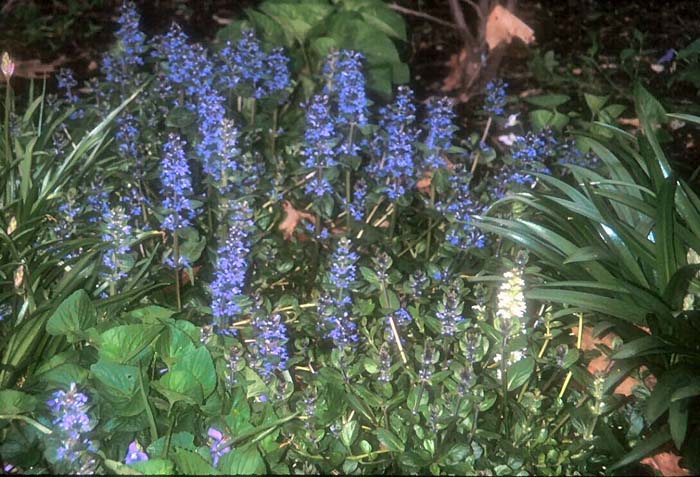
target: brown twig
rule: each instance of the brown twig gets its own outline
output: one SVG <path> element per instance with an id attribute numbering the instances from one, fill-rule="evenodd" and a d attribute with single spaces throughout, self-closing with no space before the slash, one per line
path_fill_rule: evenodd
<path id="1" fill-rule="evenodd" d="M 408 15 L 419 17 L 450 28 L 459 30 L 459 27 L 454 24 L 433 16 L 426 13 L 421 12 L 414 10 L 406 8 L 397 4 L 393 3 L 388 6 L 393 10 L 403 14 Z"/>

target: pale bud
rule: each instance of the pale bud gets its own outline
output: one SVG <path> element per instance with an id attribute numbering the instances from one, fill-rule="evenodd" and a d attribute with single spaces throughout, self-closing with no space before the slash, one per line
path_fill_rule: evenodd
<path id="1" fill-rule="evenodd" d="M 14 275 L 14 285 L 16 289 L 20 289 L 22 286 L 24 282 L 24 276 L 25 274 L 24 265 L 21 265 L 15 270 Z"/>
<path id="2" fill-rule="evenodd" d="M 0 63 L 0 69 L 5 77 L 8 81 L 12 76 L 15 70 L 15 64 L 8 52 L 3 52 L 2 59 Z"/>
<path id="3" fill-rule="evenodd" d="M 17 220 L 15 216 L 11 217 L 11 218 L 7 228 L 7 234 L 10 235 L 17 229 Z"/>

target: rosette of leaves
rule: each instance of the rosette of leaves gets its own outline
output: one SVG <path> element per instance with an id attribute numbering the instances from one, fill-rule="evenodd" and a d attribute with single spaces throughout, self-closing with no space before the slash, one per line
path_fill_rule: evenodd
<path id="1" fill-rule="evenodd" d="M 611 356 L 617 364 L 604 380 L 602 391 L 610 401 L 611 390 L 625 377 L 644 366 L 658 380 L 644 403 L 644 428 L 646 437 L 609 469 L 615 470 L 638 461 L 669 441 L 687 458 L 686 463 L 697 470 L 698 420 L 699 387 L 700 349 L 696 338 L 700 329 L 700 315 L 694 299 L 700 289 L 698 253 L 700 246 L 700 197 L 692 186 L 674 174 L 657 138 L 656 127 L 672 117 L 698 123 L 700 118 L 688 115 L 667 115 L 661 105 L 640 84 L 635 87 L 635 103 L 643 134 L 636 137 L 609 125 L 612 139 L 584 133 L 582 139 L 604 163 L 606 172 L 601 173 L 573 165 L 566 166 L 573 174 L 575 186 L 551 176 L 539 175 L 543 187 L 539 191 L 512 195 L 495 204 L 490 213 L 480 219 L 480 225 L 484 230 L 497 233 L 527 248 L 540 259 L 546 281 L 526 294 L 527 298 L 565 304 L 570 312 L 582 312 L 596 327 L 596 333 L 611 329 L 625 341 Z M 496 218 L 493 213 L 510 203 L 525 205 L 518 219 Z M 589 376 L 575 374 L 574 379 L 593 387 Z"/>

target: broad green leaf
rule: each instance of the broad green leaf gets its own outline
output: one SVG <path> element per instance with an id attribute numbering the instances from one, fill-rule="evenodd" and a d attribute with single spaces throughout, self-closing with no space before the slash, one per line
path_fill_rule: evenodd
<path id="1" fill-rule="evenodd" d="M 350 448 L 357 438 L 359 430 L 359 423 L 355 420 L 351 420 L 343 425 L 340 436 L 343 443 L 346 447 Z"/>
<path id="2" fill-rule="evenodd" d="M 266 469 L 264 461 L 255 445 L 246 445 L 246 446 L 234 449 L 222 457 L 219 467 L 225 474 L 232 475 L 256 475 L 265 474 Z"/>
<path id="3" fill-rule="evenodd" d="M 508 391 L 512 391 L 518 388 L 527 382 L 534 371 L 535 365 L 535 361 L 532 357 L 528 357 L 517 362 L 511 366 L 508 367 L 506 377 L 507 375 L 507 387 Z"/>
<path id="4" fill-rule="evenodd" d="M 180 370 L 178 371 L 169 371 L 159 380 L 152 383 L 152 387 L 165 396 L 172 405 L 180 401 L 184 401 L 190 404 L 202 404 L 204 397 L 202 387 L 195 376 L 187 371 Z"/>
<path id="5" fill-rule="evenodd" d="M 134 325 L 122 325 L 111 328 L 100 335 L 99 356 L 106 360 L 126 364 L 138 358 L 143 358 L 145 353 L 149 352 L 151 345 L 160 334 L 165 326 L 157 325 L 146 325 L 136 324 Z"/>
<path id="6" fill-rule="evenodd" d="M 532 125 L 535 130 L 539 131 L 551 125 L 555 115 L 552 111 L 542 109 L 538 110 L 532 111 L 529 114 L 529 118 Z"/>
<path id="7" fill-rule="evenodd" d="M 603 107 L 608 100 L 608 96 L 597 96 L 592 94 L 584 93 L 584 98 L 589 108 L 593 114 L 597 114 Z"/>
<path id="8" fill-rule="evenodd" d="M 304 43 L 310 30 L 321 23 L 328 14 L 332 12 L 332 8 L 329 4 L 310 1 L 299 0 L 286 2 L 274 1 L 266 1 L 259 5 L 258 9 L 278 22 L 286 32 L 295 38 L 300 44 Z"/>
<path id="9" fill-rule="evenodd" d="M 194 444 L 194 435 L 188 432 L 175 432 L 170 437 L 170 449 L 177 448 L 182 448 L 194 451 L 196 448 Z M 163 456 L 168 436 L 161 436 L 156 441 L 151 443 L 146 450 L 147 454 L 152 457 L 159 456 Z"/>
<path id="10" fill-rule="evenodd" d="M 146 461 L 142 461 L 129 465 L 135 470 L 147 475 L 174 475 L 174 463 L 169 460 L 157 458 L 152 458 Z"/>
<path id="11" fill-rule="evenodd" d="M 21 414 L 33 411 L 36 407 L 37 401 L 36 397 L 26 393 L 10 389 L 0 390 L 0 414 Z"/>
<path id="12" fill-rule="evenodd" d="M 145 324 L 156 324 L 162 319 L 166 319 L 174 315 L 176 312 L 170 309 L 155 305 L 149 305 L 144 307 L 133 310 L 129 312 L 129 316 L 141 321 Z"/>
<path id="13" fill-rule="evenodd" d="M 400 440 L 394 433 L 384 428 L 378 428 L 376 432 L 378 440 L 388 449 L 393 452 L 397 452 L 402 453 L 405 449 L 405 443 Z"/>
<path id="14" fill-rule="evenodd" d="M 84 331 L 96 324 L 97 320 L 97 312 L 88 295 L 84 290 L 78 290 L 72 294 L 62 302 L 54 313 L 49 319 L 46 325 L 46 332 L 52 335 L 65 335 L 70 344 L 85 338 Z"/>
<path id="15" fill-rule="evenodd" d="M 610 254 L 603 250 L 597 247 L 593 246 L 585 246 L 580 248 L 573 253 L 568 256 L 563 262 L 565 264 L 580 262 L 584 262 L 611 258 Z"/>
<path id="16" fill-rule="evenodd" d="M 200 347 L 181 355 L 179 359 L 172 369 L 174 371 L 186 371 L 196 378 L 200 384 L 205 397 L 209 396 L 215 389 L 217 380 L 215 367 L 209 351 L 204 347 Z"/>
<path id="17" fill-rule="evenodd" d="M 177 467 L 183 474 L 190 475 L 221 475 L 221 472 L 216 469 L 199 454 L 190 450 L 179 448 L 175 448 L 175 451 L 170 454 Z"/>
<path id="18" fill-rule="evenodd" d="M 527 102 L 533 105 L 543 108 L 555 108 L 566 103 L 571 99 L 569 96 L 560 94 L 547 94 L 549 95 L 533 96 L 522 98 Z"/>
<path id="19" fill-rule="evenodd" d="M 139 387 L 138 374 L 140 372 L 138 367 L 115 363 L 101 358 L 97 363 L 93 364 L 90 369 L 93 375 L 98 381 L 97 388 L 101 396 L 111 403 L 120 416 L 134 416 L 143 412 L 143 402 L 138 394 Z"/>
<path id="20" fill-rule="evenodd" d="M 633 301 L 621 300 L 596 294 L 568 290 L 546 289 L 533 289 L 525 293 L 528 299 L 540 300 L 561 303 L 583 308 L 603 314 L 616 317 L 629 322 L 640 325 L 645 325 L 645 317 L 647 310 L 636 305 Z"/>

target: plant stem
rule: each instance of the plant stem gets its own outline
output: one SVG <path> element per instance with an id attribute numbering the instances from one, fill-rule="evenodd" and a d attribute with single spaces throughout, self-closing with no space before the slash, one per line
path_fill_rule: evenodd
<path id="1" fill-rule="evenodd" d="M 173 242 L 173 247 L 175 266 L 175 278 L 176 298 L 177 310 L 181 312 L 181 298 L 180 287 L 179 264 L 180 257 L 179 250 L 179 240 L 176 226 L 173 236 L 174 244 Z"/>
<path id="2" fill-rule="evenodd" d="M 42 98 L 40 108 L 39 116 L 38 129 L 37 136 L 41 136 L 41 134 L 43 123 L 43 116 L 45 100 L 46 86 L 47 80 L 47 76 L 43 76 L 42 93 Z"/>
<path id="3" fill-rule="evenodd" d="M 430 260 L 430 253 L 432 233 L 432 229 L 434 225 L 432 216 L 429 217 L 427 236 L 425 255 L 426 260 Z M 431 179 L 430 192 L 430 208 L 431 213 L 435 205 L 435 187 Z"/>
<path id="4" fill-rule="evenodd" d="M 152 410 L 145 391 L 142 374 L 141 366 L 139 364 L 139 380 L 141 396 L 143 400 L 146 411 L 149 423 L 151 436 L 151 441 L 154 442 L 158 439 L 157 428 Z"/>
<path id="5" fill-rule="evenodd" d="M 21 420 L 31 425 L 41 432 L 45 434 L 52 434 L 52 430 L 44 426 L 40 423 L 33 419 L 23 415 L 9 414 L 0 414 L 0 420 Z"/>
<path id="6" fill-rule="evenodd" d="M 351 196 L 351 171 L 350 164 L 347 164 L 347 168 L 345 172 L 345 199 L 346 221 L 347 228 L 349 233 L 351 225 L 351 216 L 350 212 Z M 355 124 L 353 122 L 350 126 L 349 137 L 349 151 L 352 151 L 354 139 Z"/>
<path id="7" fill-rule="evenodd" d="M 5 133 L 5 155 L 6 165 L 8 172 L 12 162 L 11 157 L 10 134 L 10 120 L 11 98 L 11 90 L 10 79 L 7 77 L 6 86 L 5 111 L 4 123 Z"/>
<path id="8" fill-rule="evenodd" d="M 509 434 L 508 409 L 508 395 L 507 372 L 507 365 L 508 355 L 506 350 L 507 338 L 505 335 L 502 341 L 502 356 L 500 365 L 501 369 L 502 389 L 503 397 L 501 409 L 506 436 Z"/>

